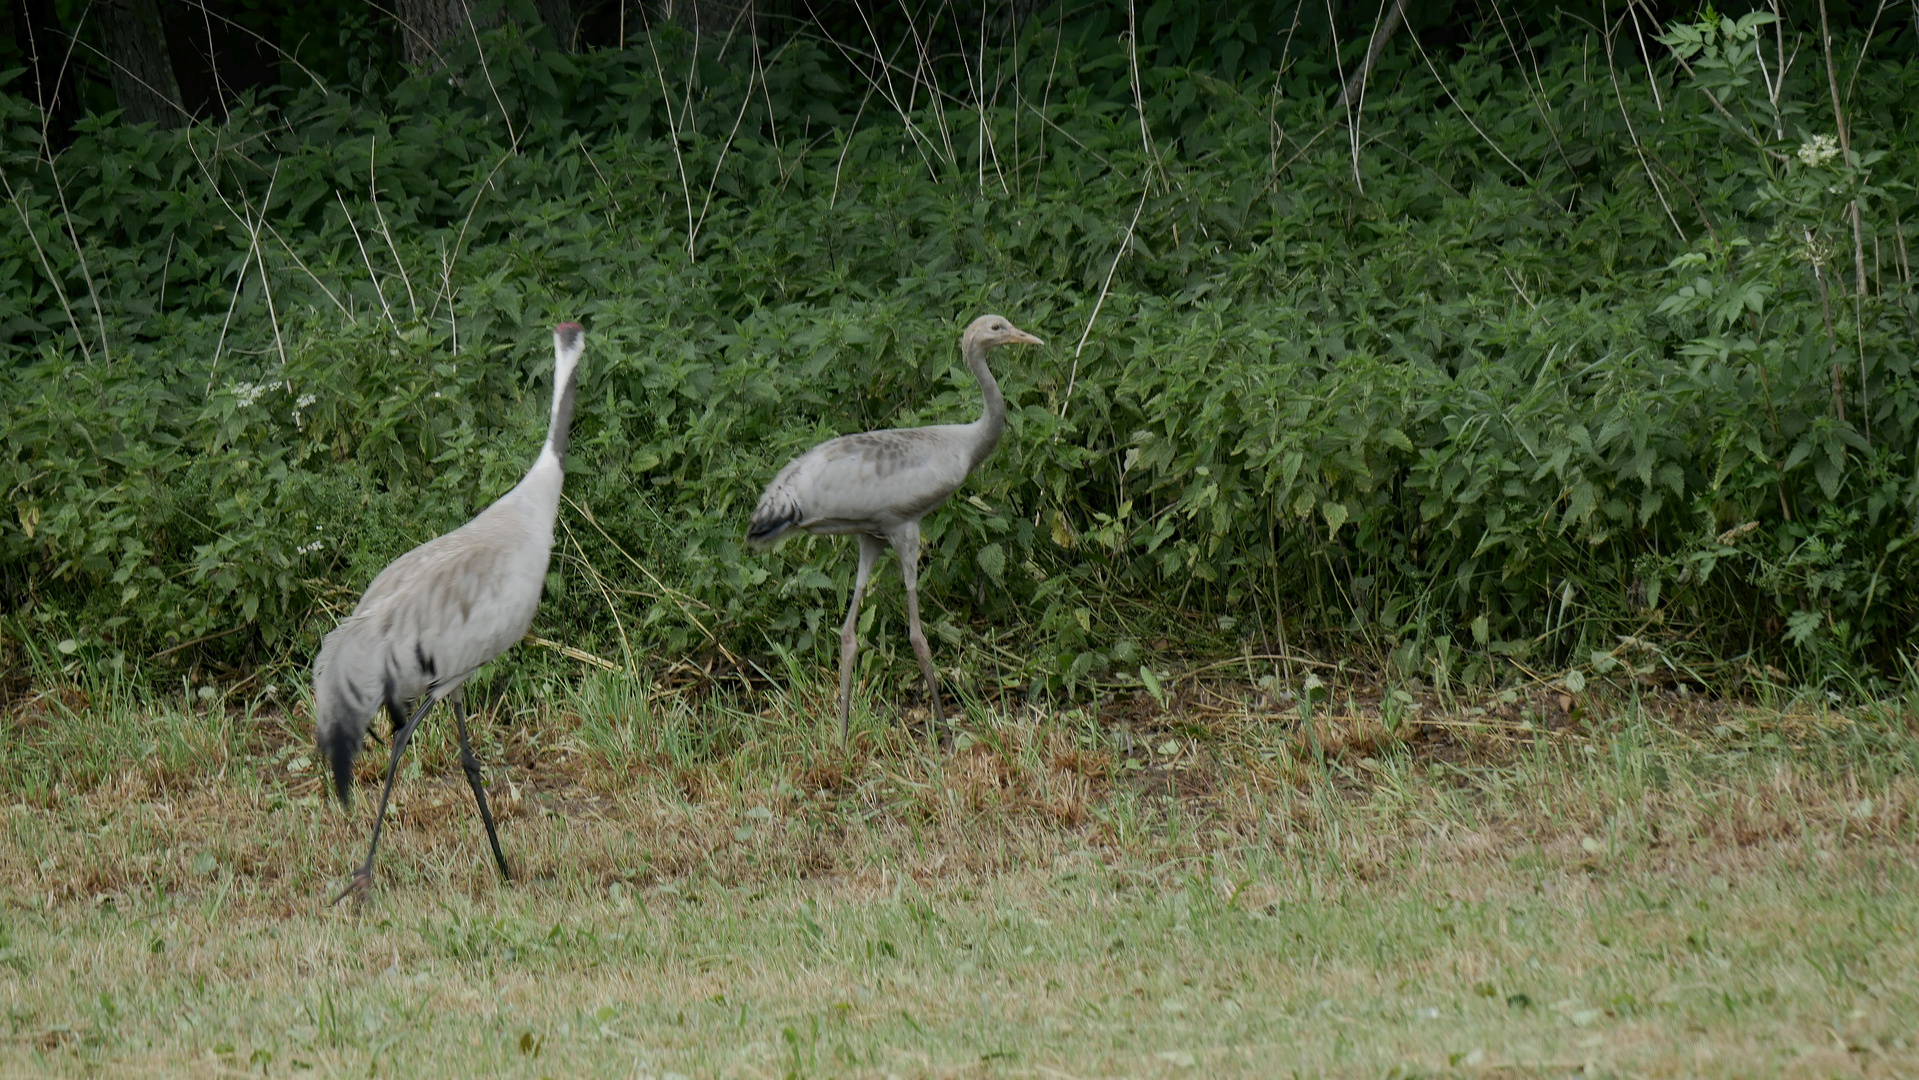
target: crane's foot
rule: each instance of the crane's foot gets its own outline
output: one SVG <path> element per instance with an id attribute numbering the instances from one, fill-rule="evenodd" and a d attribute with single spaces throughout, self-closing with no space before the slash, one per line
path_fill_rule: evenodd
<path id="1" fill-rule="evenodd" d="M 928 709 L 918 708 L 902 709 L 901 721 L 908 732 L 916 732 L 925 748 L 930 752 L 935 752 L 950 744 L 952 734 L 943 722 Z"/>
<path id="2" fill-rule="evenodd" d="M 370 866 L 361 866 L 354 874 L 346 887 L 332 902 L 335 907 L 351 897 L 362 903 L 370 893 L 372 885 L 372 870 Z"/>

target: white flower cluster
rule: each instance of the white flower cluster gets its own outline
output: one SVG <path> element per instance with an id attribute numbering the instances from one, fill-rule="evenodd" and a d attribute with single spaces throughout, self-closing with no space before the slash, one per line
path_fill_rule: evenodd
<path id="1" fill-rule="evenodd" d="M 304 556 L 322 548 L 325 543 L 324 539 L 317 539 L 309 543 L 301 545 L 296 548 L 296 554 Z"/>
<path id="2" fill-rule="evenodd" d="M 230 382 L 225 389 L 234 396 L 238 408 L 252 407 L 266 394 L 283 389 L 291 394 L 294 388 L 290 381 L 269 381 L 263 383 L 241 382 Z M 303 428 L 303 412 L 317 402 L 317 394 L 307 393 L 297 396 L 290 417 L 296 428 Z"/>
<path id="3" fill-rule="evenodd" d="M 263 395 L 277 389 L 284 388 L 291 389 L 290 384 L 278 381 L 272 381 L 264 383 L 236 382 L 228 384 L 228 390 L 236 397 L 238 406 L 244 408 L 252 405 Z"/>
<path id="4" fill-rule="evenodd" d="M 1821 167 L 1839 154 L 1840 150 L 1834 137 L 1829 135 L 1814 135 L 1799 148 L 1796 155 L 1801 163 L 1809 167 Z"/>

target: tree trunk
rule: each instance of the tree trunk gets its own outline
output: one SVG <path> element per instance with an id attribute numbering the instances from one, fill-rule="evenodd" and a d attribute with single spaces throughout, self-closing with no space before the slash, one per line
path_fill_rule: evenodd
<path id="1" fill-rule="evenodd" d="M 551 33 L 560 51 L 564 53 L 575 53 L 575 38 L 578 22 L 573 3 L 569 0 L 535 0 L 534 5 L 542 21 Z"/>
<path id="2" fill-rule="evenodd" d="M 436 69 L 444 65 L 439 50 L 440 46 L 467 30 L 468 6 L 464 0 L 395 0 L 395 15 L 400 24 L 404 43 L 403 56 L 407 66 Z"/>
<path id="3" fill-rule="evenodd" d="M 189 119 L 182 103 L 182 96 L 168 51 L 157 0 L 109 0 L 97 7 L 106 53 L 111 65 L 111 82 L 125 121 L 132 124 L 152 123 L 162 128 L 176 128 Z"/>
<path id="4" fill-rule="evenodd" d="M 703 39 L 725 40 L 729 35 L 755 31 L 756 27 L 757 0 L 662 0 L 660 5 L 665 18 L 678 23 Z"/>
<path id="5" fill-rule="evenodd" d="M 395 0 L 395 14 L 400 23 L 405 44 L 403 55 L 406 65 L 436 69 L 444 63 L 439 51 L 449 42 L 456 42 L 470 35 L 474 28 L 483 31 L 499 24 L 496 19 L 477 20 L 469 29 L 471 0 Z M 552 35 L 561 51 L 572 52 L 577 20 L 571 0 L 533 0 L 532 7 Z"/>

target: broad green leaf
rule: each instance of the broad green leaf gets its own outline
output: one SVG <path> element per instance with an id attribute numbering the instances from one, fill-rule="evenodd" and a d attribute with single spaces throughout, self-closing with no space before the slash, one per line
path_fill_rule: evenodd
<path id="1" fill-rule="evenodd" d="M 1348 519 L 1348 511 L 1343 503 L 1329 501 L 1321 504 L 1321 509 L 1328 526 L 1329 535 L 1337 533 L 1339 529 Z"/>
<path id="2" fill-rule="evenodd" d="M 980 549 L 975 557 L 979 565 L 996 583 L 1004 581 L 1005 555 L 1000 543 L 991 543 Z"/>

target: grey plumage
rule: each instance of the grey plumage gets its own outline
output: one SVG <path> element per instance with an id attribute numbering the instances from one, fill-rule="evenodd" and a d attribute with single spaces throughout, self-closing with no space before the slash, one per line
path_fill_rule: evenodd
<path id="1" fill-rule="evenodd" d="M 935 725 L 944 723 L 936 680 L 918 614 L 917 564 L 920 519 L 943 503 L 996 447 L 1004 428 L 1005 401 L 987 365 L 988 349 L 1004 344 L 1043 344 L 998 315 L 975 318 L 962 335 L 962 351 L 983 392 L 983 414 L 974 423 L 867 432 L 830 439 L 789 462 L 766 488 L 748 526 L 748 541 L 761 546 L 773 545 L 795 530 L 822 535 L 856 535 L 861 546 L 854 590 L 841 634 L 840 723 L 844 739 L 849 716 L 857 614 L 871 572 L 886 544 L 898 554 L 907 597 L 909 637 L 925 677 Z"/>
<path id="2" fill-rule="evenodd" d="M 401 753 L 421 720 L 436 703 L 450 698 L 458 728 L 463 768 L 477 801 L 501 875 L 510 878 L 465 729 L 461 686 L 480 667 L 522 639 L 537 609 L 545 577 L 561 488 L 583 332 L 577 323 L 562 323 L 554 330 L 555 384 L 548 439 L 535 463 L 521 482 L 465 525 L 404 554 L 374 578 L 352 615 L 326 636 L 314 667 L 315 741 L 333 769 L 336 793 L 343 804 L 349 803 L 355 762 L 372 716 L 384 704 L 396 729 L 387 778 L 368 856 L 347 892 L 370 885 L 374 855 Z"/>

